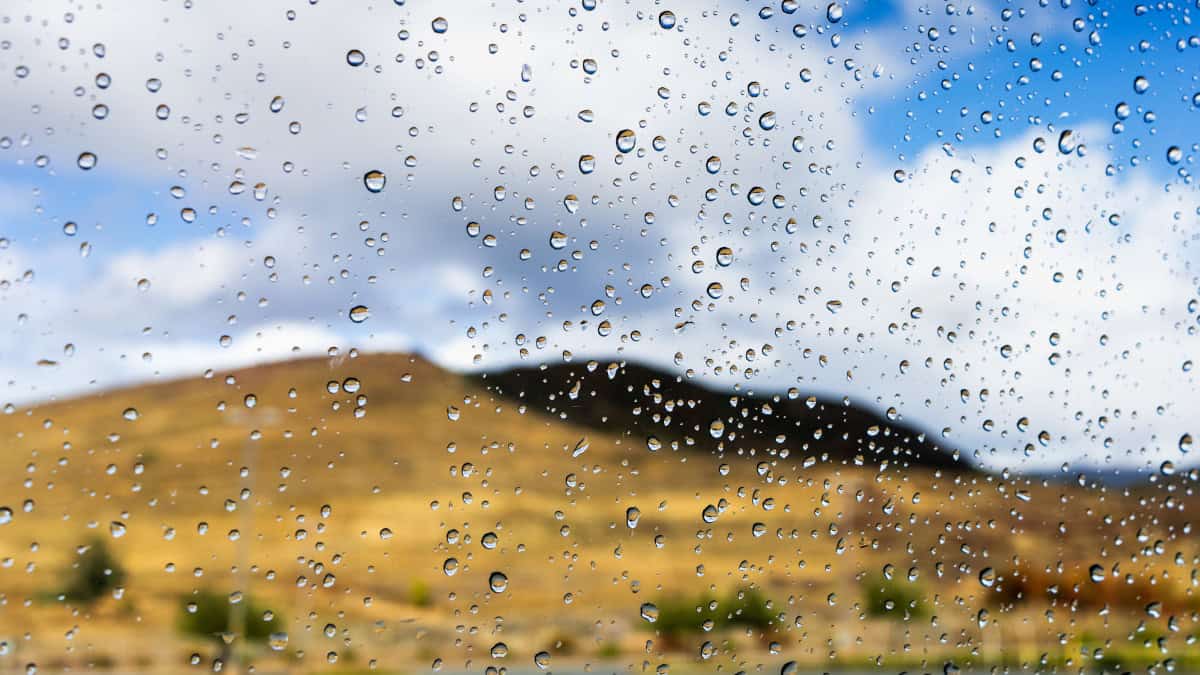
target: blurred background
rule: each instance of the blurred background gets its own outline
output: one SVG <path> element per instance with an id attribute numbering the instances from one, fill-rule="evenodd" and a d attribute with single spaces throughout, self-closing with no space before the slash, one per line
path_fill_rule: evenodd
<path id="1" fill-rule="evenodd" d="M 1071 0 L 1033 2 L 545 0 L 443 3 L 402 0 L 255 2 L 232 7 L 198 0 L 103 4 L 9 0 L 0 6 L 0 671 L 508 673 L 667 672 L 1193 672 L 1199 668 L 1195 505 L 1200 202 L 1191 172 L 1200 142 L 1194 6 Z"/>

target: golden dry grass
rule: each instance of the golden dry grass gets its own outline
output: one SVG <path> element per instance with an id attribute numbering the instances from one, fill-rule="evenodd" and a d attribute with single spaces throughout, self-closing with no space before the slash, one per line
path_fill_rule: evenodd
<path id="1" fill-rule="evenodd" d="M 1 633 L 9 645 L 4 662 L 79 666 L 110 661 L 141 669 L 178 668 L 193 651 L 210 659 L 215 649 L 174 629 L 185 596 L 199 589 L 247 592 L 277 612 L 276 623 L 292 637 L 282 655 L 252 650 L 262 666 L 328 667 L 326 653 L 338 653 L 338 667 L 376 660 L 383 669 L 416 669 L 440 657 L 449 669 L 473 669 L 494 663 L 529 669 L 533 653 L 548 649 L 560 665 L 611 657 L 624 664 L 691 663 L 705 638 L 723 647 L 709 664 L 843 661 L 897 663 L 954 658 L 978 663 L 1004 656 L 1028 660 L 1111 639 L 1120 644 L 1141 620 L 1154 635 L 1167 634 L 1166 618 L 1148 618 L 1141 609 L 1155 599 L 1190 625 L 1197 542 L 1183 532 L 1195 500 L 1186 482 L 1122 492 L 1052 485 L 994 476 L 819 464 L 805 469 L 790 460 L 649 451 L 641 438 L 580 428 L 492 396 L 477 384 L 407 355 L 368 355 L 277 364 L 29 407 L 0 420 L 0 493 L 15 516 L 0 528 Z M 723 633 L 684 639 L 682 655 L 667 656 L 637 614 L 643 601 L 761 587 L 781 619 L 770 636 Z M 80 547 L 94 535 L 103 536 L 129 574 L 124 595 L 85 609 L 52 599 Z M 863 616 L 861 576 L 877 574 L 889 564 L 899 577 L 914 572 L 933 614 L 904 623 Z M 493 570 L 508 574 L 508 590 L 493 594 L 487 580 Z M 1110 578 L 1098 585 L 1086 579 L 1089 564 L 1103 564 Z M 992 567 L 1001 579 L 992 589 L 979 584 L 980 571 Z M 488 650 L 499 641 L 510 647 L 507 659 L 492 659 Z M 357 378 L 356 395 L 327 385 Z M 641 510 L 637 528 L 626 527 L 626 508 Z M 701 516 L 708 504 L 723 511 L 711 524 Z M 1012 604 L 1011 589 L 1023 584 L 1026 600 Z M 442 572 L 448 557 L 459 561 L 453 577 Z M 494 550 L 480 544 L 489 531 L 499 538 Z M 577 458 L 571 452 L 585 436 L 590 447 Z M 112 522 L 123 524 L 123 537 L 110 536 Z M 977 622 L 981 608 L 990 611 L 987 628 Z M 778 655 L 763 650 L 774 639 Z"/>

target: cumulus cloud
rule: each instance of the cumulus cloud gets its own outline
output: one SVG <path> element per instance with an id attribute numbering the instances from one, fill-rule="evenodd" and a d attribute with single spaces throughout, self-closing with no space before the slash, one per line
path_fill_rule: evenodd
<path id="1" fill-rule="evenodd" d="M 1055 124 L 1033 124 L 1028 134 L 975 147 L 939 138 L 908 159 L 882 149 L 866 127 L 867 101 L 894 95 L 932 71 L 935 85 L 946 54 L 981 55 L 1010 31 L 991 3 L 940 18 L 935 40 L 912 3 L 896 7 L 903 20 L 879 27 L 858 25 L 851 5 L 842 25 L 829 22 L 826 2 L 759 17 L 741 3 L 689 3 L 666 30 L 653 3 L 602 3 L 592 12 L 576 6 L 440 7 L 451 28 L 433 32 L 434 8 L 373 4 L 246 5 L 235 20 L 207 5 L 89 9 L 3 25 L 29 75 L 5 82 L 3 189 L 29 195 L 29 184 L 54 196 L 48 211 L 14 199 L 4 253 L 3 307 L 16 321 L 0 338 L 9 373 L 5 397 L 19 401 L 344 347 L 419 350 L 447 366 L 472 370 L 581 357 L 646 360 L 718 384 L 842 395 L 904 415 L 989 464 L 1044 468 L 1063 463 L 1140 465 L 1176 456 L 1194 380 L 1184 368 L 1192 335 L 1194 191 L 1150 176 L 1111 178 L 1105 128 L 1079 126 L 1090 152 L 1060 153 Z M 74 238 L 57 234 L 63 220 L 103 223 Z M 1058 31 L 1062 16 L 1037 15 L 1024 29 Z M 366 191 L 362 175 L 373 169 L 387 174 L 382 192 Z M 90 173 L 73 166 L 85 149 L 101 157 Z M 357 304 L 371 307 L 371 319 L 356 325 L 347 312 Z M 616 144 L 621 129 L 634 133 L 633 149 Z M 351 49 L 363 53 L 362 66 L 347 63 Z"/>

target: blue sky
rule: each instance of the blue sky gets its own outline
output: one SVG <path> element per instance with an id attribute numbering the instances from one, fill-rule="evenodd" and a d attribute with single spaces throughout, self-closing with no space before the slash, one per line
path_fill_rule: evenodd
<path id="1" fill-rule="evenodd" d="M 0 17 L 0 82 L 9 103 L 0 115 L 0 226 L 0 299 L 10 323 L 0 334 L 0 352 L 9 370 L 0 398 L 15 404 L 331 349 L 416 350 L 451 368 L 474 369 L 582 358 L 643 360 L 724 386 L 843 395 L 899 413 L 991 464 L 1043 468 L 1104 465 L 1145 467 L 1179 457 L 1178 438 L 1191 431 L 1195 332 L 1197 197 L 1189 176 L 1195 152 L 1200 77 L 1187 7 L 1148 10 L 1102 3 L 846 3 L 836 24 L 826 2 L 763 5 L 737 2 L 601 2 L 590 12 L 575 2 L 525 2 L 477 10 L 441 7 L 450 30 L 433 32 L 433 8 L 379 1 L 363 5 L 257 3 L 234 20 L 211 7 L 165 4 L 150 11 L 19 2 Z M 362 174 L 378 168 L 389 177 L 382 193 L 364 190 Z M 1087 151 L 1058 152 L 1058 136 L 1068 128 Z M 620 153 L 614 140 L 621 129 L 635 131 L 636 149 Z M 1113 127 L 1120 101 L 1131 106 L 1120 134 Z M 75 165 L 81 151 L 100 157 L 89 172 Z M 369 305 L 372 318 L 354 324 L 347 311 Z M 657 19 L 664 9 L 678 17 L 669 31 Z M 722 245 L 734 251 L 731 265 L 716 263 Z M 351 48 L 366 55 L 361 67 L 346 63 Z M 578 170 L 584 154 L 595 156 L 595 172 Z M 1178 165 L 1166 161 L 1169 146 L 1182 148 Z"/>

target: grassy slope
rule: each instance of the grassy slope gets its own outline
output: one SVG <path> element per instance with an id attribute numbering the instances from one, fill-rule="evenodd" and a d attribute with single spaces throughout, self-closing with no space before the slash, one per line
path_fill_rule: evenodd
<path id="1" fill-rule="evenodd" d="M 345 643 L 317 635 L 326 622 L 349 631 L 355 653 L 393 663 L 442 657 L 452 666 L 488 663 L 487 648 L 501 638 L 513 649 L 512 663 L 526 665 L 530 654 L 569 637 L 579 655 L 594 654 L 597 638 L 639 650 L 649 633 L 639 632 L 638 606 L 648 599 L 753 584 L 763 587 L 791 628 L 778 638 L 791 659 L 856 658 L 882 653 L 878 621 L 861 621 L 859 574 L 893 564 L 901 575 L 914 567 L 939 619 L 912 624 L 908 643 L 931 654 L 998 644 L 970 622 L 981 608 L 1021 636 L 1108 634 L 1095 610 L 1055 609 L 1056 624 L 1047 625 L 1045 587 L 1058 584 L 1061 596 L 1114 593 L 1117 586 L 1084 582 L 1089 563 L 1115 563 L 1136 582 L 1114 597 L 1136 608 L 1155 598 L 1183 608 L 1195 542 L 1179 534 L 1194 499 L 1181 489 L 1147 488 L 1130 496 L 1059 486 L 1028 485 L 993 476 L 819 464 L 807 468 L 770 459 L 646 449 L 643 435 L 581 428 L 489 393 L 481 385 L 406 355 L 367 355 L 352 359 L 315 359 L 251 368 L 232 375 L 165 383 L 25 409 L 0 419 L 0 496 L 17 515 L 0 529 L 0 583 L 6 603 L 0 610 L 2 634 L 31 633 L 20 645 L 24 653 L 69 660 L 111 652 L 180 662 L 171 624 L 184 594 L 199 588 L 248 590 L 272 606 L 311 666 Z M 59 604 L 20 605 L 59 586 L 74 549 L 96 533 L 107 538 L 110 521 L 124 522 L 127 533 L 109 545 L 130 572 L 126 596 L 79 615 Z M 985 567 L 1023 570 L 1039 597 L 1010 613 L 999 611 L 998 592 L 976 582 Z M 355 418 L 354 394 L 328 392 L 327 382 L 358 378 L 366 416 Z M 508 592 L 489 594 L 486 579 L 494 569 L 508 573 Z M 1164 541 L 1164 556 L 1141 556 L 1140 529 L 1148 542 Z M 433 606 L 413 605 L 416 583 L 429 585 Z M 702 520 L 705 505 L 726 505 L 714 524 Z M 635 531 L 624 525 L 629 505 L 643 514 Z M 440 571 L 448 556 L 461 563 L 453 578 Z M 495 551 L 479 546 L 487 531 L 500 536 Z M 1132 609 L 1108 617 L 1109 623 L 1140 619 Z M 578 458 L 570 452 L 586 436 L 590 447 Z M 139 412 L 136 422 L 121 417 L 130 406 Z M 1170 559 L 1179 551 L 1188 564 L 1177 568 Z M 458 543 L 446 543 L 450 528 L 460 532 Z M 447 406 L 460 409 L 458 421 L 448 419 Z M 753 523 L 764 524 L 764 536 L 751 535 Z M 62 637 L 74 625 L 80 630 L 73 641 Z"/>

